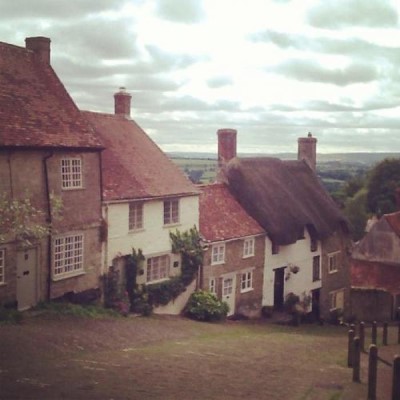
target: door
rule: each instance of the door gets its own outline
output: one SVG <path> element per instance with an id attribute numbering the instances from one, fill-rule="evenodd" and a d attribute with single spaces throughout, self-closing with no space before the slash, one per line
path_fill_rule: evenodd
<path id="1" fill-rule="evenodd" d="M 320 289 L 314 289 L 316 290 L 312 290 L 312 312 L 313 316 L 316 321 L 319 321 L 320 317 Z"/>
<path id="2" fill-rule="evenodd" d="M 280 310 L 283 308 L 284 302 L 284 285 L 285 267 L 281 267 L 274 270 L 275 273 L 274 278 L 274 309 L 276 310 Z"/>
<path id="3" fill-rule="evenodd" d="M 18 310 L 26 310 L 37 304 L 37 248 L 21 250 L 17 252 L 17 292 Z"/>
<path id="4" fill-rule="evenodd" d="M 229 311 L 227 315 L 230 316 L 234 314 L 235 312 L 235 275 L 230 275 L 228 276 L 224 276 L 222 280 L 222 300 L 226 302 L 227 303 L 229 307 Z"/>

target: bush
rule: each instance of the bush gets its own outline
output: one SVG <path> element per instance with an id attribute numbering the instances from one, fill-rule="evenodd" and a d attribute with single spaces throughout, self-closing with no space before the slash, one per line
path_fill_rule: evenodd
<path id="1" fill-rule="evenodd" d="M 193 293 L 190 297 L 188 302 L 185 308 L 185 314 L 190 318 L 200 321 L 219 321 L 225 319 L 229 310 L 229 306 L 225 302 L 218 300 L 216 296 L 210 292 L 204 291 L 198 291 Z"/>

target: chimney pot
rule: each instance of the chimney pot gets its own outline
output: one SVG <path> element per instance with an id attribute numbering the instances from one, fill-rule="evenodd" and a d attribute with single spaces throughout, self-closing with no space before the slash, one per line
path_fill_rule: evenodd
<path id="1" fill-rule="evenodd" d="M 114 94 L 114 106 L 115 114 L 118 115 L 123 115 L 130 118 L 131 100 L 132 96 L 127 92 L 125 87 L 120 87 L 118 92 Z"/>
<path id="2" fill-rule="evenodd" d="M 39 59 L 47 64 L 50 64 L 50 44 L 51 40 L 49 38 L 40 36 L 38 37 L 29 37 L 25 39 L 25 45 L 27 49 L 33 51 Z"/>
<path id="3" fill-rule="evenodd" d="M 220 168 L 224 164 L 228 163 L 231 159 L 235 158 L 237 153 L 237 130 L 233 129 L 224 128 L 217 131 L 218 139 L 218 163 Z"/>

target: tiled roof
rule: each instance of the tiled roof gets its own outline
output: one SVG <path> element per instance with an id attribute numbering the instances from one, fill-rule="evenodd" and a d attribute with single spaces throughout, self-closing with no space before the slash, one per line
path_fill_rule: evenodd
<path id="1" fill-rule="evenodd" d="M 106 201 L 132 199 L 198 194 L 198 190 L 183 173 L 159 148 L 140 127 L 137 123 L 120 115 L 96 113 L 87 111 L 82 113 L 92 125 L 105 148 L 102 154 L 103 196 Z"/>
<path id="2" fill-rule="evenodd" d="M 317 176 L 304 161 L 283 161 L 279 159 L 266 157 L 257 158 L 236 158 L 230 161 L 223 170 L 222 178 L 227 184 L 231 192 L 252 217 L 260 223 L 273 241 L 280 245 L 295 243 L 306 227 L 320 240 L 327 237 L 340 228 L 347 230 L 347 221 L 322 185 Z"/>
<path id="3" fill-rule="evenodd" d="M 0 42 L 0 146 L 34 147 L 89 148 L 101 148 L 100 143 L 94 135 L 61 82 L 50 65 L 37 59 L 33 52 L 24 48 Z"/>
<path id="4" fill-rule="evenodd" d="M 400 212 L 396 212 L 389 214 L 385 214 L 384 216 L 396 235 L 400 237 Z"/>
<path id="5" fill-rule="evenodd" d="M 209 241 L 220 241 L 243 237 L 256 235 L 264 233 L 262 227 L 252 218 L 246 212 L 230 193 L 227 187 L 223 184 L 213 184 L 209 185 L 200 186 L 201 191 L 200 200 L 200 216 L 199 229 L 202 236 Z"/>

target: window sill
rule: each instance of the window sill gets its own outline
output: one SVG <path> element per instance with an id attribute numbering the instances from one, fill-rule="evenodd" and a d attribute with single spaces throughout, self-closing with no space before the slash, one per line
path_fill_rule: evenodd
<path id="1" fill-rule="evenodd" d="M 175 223 L 165 224 L 164 223 L 163 228 L 169 229 L 168 228 L 180 226 L 182 224 L 179 222 Z"/>
<path id="2" fill-rule="evenodd" d="M 157 280 L 147 281 L 144 283 L 147 285 L 157 284 L 163 282 L 167 281 L 171 278 L 169 277 L 165 278 L 162 278 Z"/>
<path id="3" fill-rule="evenodd" d="M 319 279 L 313 279 L 313 282 L 320 282 L 321 280 L 321 278 L 317 278 Z"/>
<path id="4" fill-rule="evenodd" d="M 240 293 L 245 293 L 250 292 L 254 290 L 254 288 L 248 288 L 246 289 L 241 289 Z"/>
<path id="5" fill-rule="evenodd" d="M 254 254 L 251 254 L 247 255 L 243 255 L 242 259 L 243 257 L 243 259 L 250 258 L 256 256 Z"/>
<path id="6" fill-rule="evenodd" d="M 84 271 L 76 271 L 78 272 L 67 274 L 54 276 L 52 277 L 52 281 L 54 281 L 54 282 L 63 280 L 75 277 L 78 277 L 86 274 L 86 272 Z"/>
<path id="7" fill-rule="evenodd" d="M 61 188 L 62 191 L 76 191 L 85 190 L 85 187 L 73 187 L 69 188 Z"/>
<path id="8" fill-rule="evenodd" d="M 330 271 L 328 271 L 329 274 L 333 274 L 338 272 L 338 269 Z"/>
<path id="9" fill-rule="evenodd" d="M 143 228 L 139 228 L 137 229 L 133 229 L 128 231 L 128 233 L 133 235 L 134 234 L 139 233 L 145 231 L 145 229 Z"/>
<path id="10" fill-rule="evenodd" d="M 225 263 L 225 261 L 220 261 L 222 262 L 217 262 L 211 263 L 211 266 L 220 265 L 226 264 Z"/>
<path id="11" fill-rule="evenodd" d="M 0 282 L 0 287 L 7 286 L 7 283 L 6 282 L 2 282 L 1 284 Z"/>

